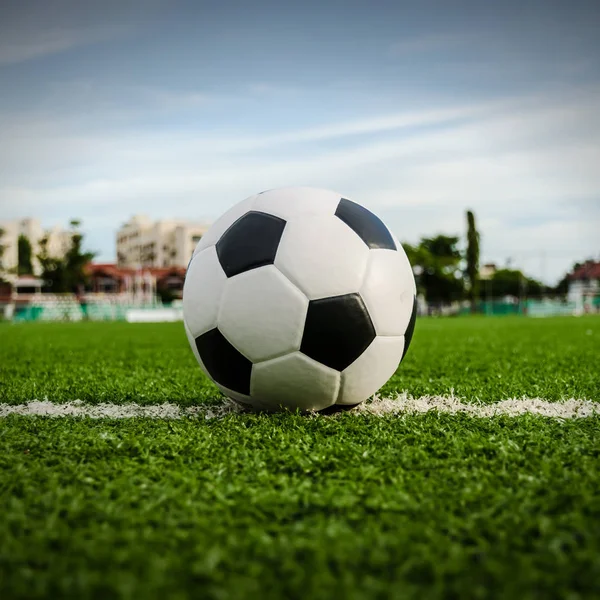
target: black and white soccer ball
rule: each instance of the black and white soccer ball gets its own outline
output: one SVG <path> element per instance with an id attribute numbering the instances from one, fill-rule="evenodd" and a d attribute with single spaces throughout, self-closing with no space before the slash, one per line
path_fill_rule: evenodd
<path id="1" fill-rule="evenodd" d="M 288 409 L 321 410 L 334 405 L 355 406 L 370 397 L 394 374 L 409 347 L 416 320 L 416 286 L 411 266 L 401 244 L 379 218 L 362 206 L 329 190 L 296 187 L 270 190 L 245 199 L 222 215 L 199 241 L 187 270 L 183 293 L 184 324 L 188 340 L 202 370 L 226 396 L 260 410 Z"/>

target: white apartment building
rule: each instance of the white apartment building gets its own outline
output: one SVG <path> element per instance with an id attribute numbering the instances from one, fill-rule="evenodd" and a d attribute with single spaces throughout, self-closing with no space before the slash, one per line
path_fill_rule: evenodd
<path id="1" fill-rule="evenodd" d="M 18 241 L 20 234 L 29 239 L 32 249 L 31 254 L 33 274 L 37 276 L 41 275 L 41 268 L 37 256 L 40 252 L 40 241 L 44 236 L 48 237 L 47 249 L 50 256 L 59 257 L 64 255 L 70 246 L 71 233 L 57 226 L 50 229 L 43 229 L 38 219 L 25 218 L 20 220 L 6 221 L 0 221 L 0 228 L 3 232 L 0 236 L 0 244 L 4 249 L 0 258 L 0 273 L 7 279 L 15 279 L 18 265 Z"/>
<path id="2" fill-rule="evenodd" d="M 145 215 L 135 215 L 118 230 L 116 236 L 117 258 L 117 266 L 123 268 L 156 267 L 186 267 L 198 242 L 209 226 L 202 223 L 193 223 L 185 221 L 165 220 L 152 221 Z"/>

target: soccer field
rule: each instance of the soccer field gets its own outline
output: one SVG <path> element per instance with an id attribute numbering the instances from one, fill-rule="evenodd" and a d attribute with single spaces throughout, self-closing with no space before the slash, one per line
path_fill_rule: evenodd
<path id="1" fill-rule="evenodd" d="M 254 415 L 235 410 L 200 373 L 180 324 L 50 323 L 0 326 L 0 598 L 364 598 L 599 598 L 600 594 L 600 319 L 596 317 L 541 319 L 475 318 L 418 320 L 411 348 L 394 378 L 381 390 L 379 399 L 356 410 L 329 415 Z"/>

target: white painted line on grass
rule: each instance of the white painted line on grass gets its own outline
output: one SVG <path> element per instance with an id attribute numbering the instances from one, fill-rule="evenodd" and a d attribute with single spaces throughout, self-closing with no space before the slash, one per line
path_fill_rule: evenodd
<path id="1" fill-rule="evenodd" d="M 426 396 L 415 398 L 405 393 L 393 398 L 387 398 L 375 397 L 372 402 L 368 402 L 357 407 L 357 412 L 385 415 L 389 414 L 424 413 L 431 411 L 454 414 L 459 413 L 465 413 L 475 417 L 487 418 L 499 415 L 505 415 L 514 417 L 526 414 L 565 419 L 590 417 L 594 415 L 600 415 L 600 402 L 581 399 L 570 399 L 552 402 L 539 398 L 515 398 L 502 400 L 494 403 L 468 402 L 454 396 Z"/>
<path id="2" fill-rule="evenodd" d="M 513 417 L 528 414 L 561 419 L 582 418 L 600 415 L 600 403 L 589 400 L 573 399 L 552 402 L 538 398 L 521 398 L 507 399 L 494 403 L 468 402 L 454 396 L 424 396 L 416 398 L 405 393 L 393 398 L 382 398 L 377 396 L 346 413 L 351 414 L 396 415 L 423 413 L 434 411 L 453 414 L 464 413 L 474 417 L 487 418 L 499 415 L 505 415 Z M 208 419 L 220 418 L 233 413 L 243 413 L 247 410 L 228 398 L 219 403 L 185 407 L 170 403 L 151 405 L 141 405 L 134 403 L 117 404 L 109 403 L 89 404 L 79 400 L 63 403 L 55 403 L 49 400 L 34 400 L 20 405 L 0 404 L 0 418 L 11 415 L 57 417 L 80 417 L 116 419 L 138 418 L 157 419 L 201 418 Z"/>
<path id="3" fill-rule="evenodd" d="M 244 408 L 230 399 L 225 399 L 219 404 L 206 404 L 189 407 L 184 407 L 171 403 L 166 403 L 151 405 L 142 405 L 135 403 L 126 403 L 122 404 L 106 403 L 91 404 L 78 400 L 61 403 L 55 403 L 49 400 L 38 401 L 34 400 L 18 405 L 0 404 L 0 418 L 10 415 L 54 417 L 87 417 L 97 419 L 103 418 L 112 419 L 144 418 L 149 419 L 178 419 L 188 417 L 218 418 L 231 413 L 244 412 Z"/>

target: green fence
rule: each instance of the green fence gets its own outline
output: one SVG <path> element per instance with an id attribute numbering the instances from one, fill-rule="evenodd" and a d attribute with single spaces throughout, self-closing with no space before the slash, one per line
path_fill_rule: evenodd
<path id="1" fill-rule="evenodd" d="M 577 313 L 577 307 L 575 303 L 549 299 L 542 300 L 536 299 L 527 299 L 516 303 L 499 300 L 482 301 L 477 304 L 477 313 L 492 316 L 516 315 L 529 316 L 535 317 L 550 316 L 572 315 Z M 470 314 L 470 307 L 466 306 L 461 308 L 458 314 L 465 315 Z"/>
<path id="2" fill-rule="evenodd" d="M 14 322 L 51 321 L 73 322 L 86 320 L 91 321 L 108 321 L 151 322 L 182 320 L 183 315 L 181 302 L 168 305 L 159 303 L 141 305 L 104 302 L 81 303 L 71 300 L 61 299 L 57 301 L 19 306 L 15 308 L 12 318 Z"/>
<path id="3" fill-rule="evenodd" d="M 29 305 L 17 308 L 14 313 L 12 321 L 19 322 L 42 321 L 80 321 L 84 320 L 101 321 L 122 321 L 126 320 L 128 311 L 135 309 L 140 310 L 140 306 L 103 303 L 84 304 L 72 303 L 58 305 Z M 148 307 L 151 309 L 157 307 Z"/>

